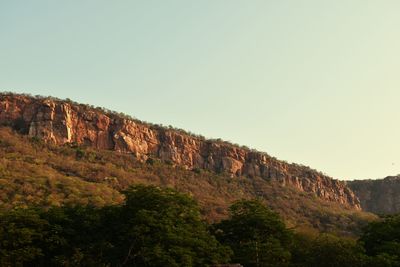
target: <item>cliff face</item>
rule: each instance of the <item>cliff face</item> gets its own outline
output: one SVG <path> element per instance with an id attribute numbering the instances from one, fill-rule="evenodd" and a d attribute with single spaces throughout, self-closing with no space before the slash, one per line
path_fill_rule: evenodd
<path id="1" fill-rule="evenodd" d="M 205 169 L 216 172 L 224 172 L 234 176 L 246 176 L 250 177 L 258 176 L 268 180 L 278 181 L 283 185 L 293 186 L 302 191 L 315 193 L 319 198 L 340 203 L 360 210 L 360 203 L 358 199 L 345 183 L 333 179 L 306 167 L 286 163 L 271 157 L 266 154 L 235 146 L 227 143 L 207 140 L 174 130 L 154 126 L 124 118 L 120 116 L 89 107 L 55 99 L 41 99 L 18 95 L 12 95 L 2 94 L 0 98 L 0 125 L 11 125 L 22 133 L 56 144 L 75 143 L 91 146 L 98 148 L 133 154 L 140 160 L 145 161 L 149 158 L 156 158 L 182 166 L 188 169 Z"/>
<path id="2" fill-rule="evenodd" d="M 378 214 L 392 214 L 400 212 L 400 176 L 391 176 L 383 179 L 373 180 L 356 180 L 348 182 L 349 187 L 353 190 L 360 200 L 362 208 L 366 211 L 372 212 Z"/>

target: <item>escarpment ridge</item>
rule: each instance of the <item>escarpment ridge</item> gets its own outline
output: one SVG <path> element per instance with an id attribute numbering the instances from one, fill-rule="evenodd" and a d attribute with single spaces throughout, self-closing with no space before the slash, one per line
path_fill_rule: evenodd
<path id="1" fill-rule="evenodd" d="M 72 102 L 49 97 L 33 97 L 25 95 L 2 93 L 0 97 L 0 124 L 10 126 L 22 133 L 32 137 L 39 138 L 46 142 L 62 145 L 68 143 L 75 143 L 94 147 L 99 149 L 112 150 L 124 153 L 130 153 L 143 162 L 155 158 L 181 166 L 187 169 L 204 169 L 215 172 L 228 174 L 232 176 L 260 177 L 266 180 L 276 181 L 285 186 L 292 186 L 301 191 L 315 193 L 319 198 L 329 201 L 336 202 L 357 209 L 361 209 L 359 200 L 345 182 L 333 179 L 321 173 L 304 166 L 283 162 L 264 153 L 233 145 L 223 141 L 209 140 L 177 130 L 146 123 L 98 108 Z"/>
<path id="2" fill-rule="evenodd" d="M 383 179 L 367 180 L 355 180 L 347 182 L 348 186 L 355 192 L 360 200 L 361 206 L 363 210 L 377 214 L 395 214 L 400 212 L 400 175 L 395 176 L 389 176 Z"/>

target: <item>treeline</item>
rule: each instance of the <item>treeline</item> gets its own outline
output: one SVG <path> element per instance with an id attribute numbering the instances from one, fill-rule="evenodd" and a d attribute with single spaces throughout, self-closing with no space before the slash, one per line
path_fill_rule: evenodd
<path id="1" fill-rule="evenodd" d="M 64 207 L 54 207 L 46 210 L 39 208 L 17 209 L 0 213 L 0 266 L 161 266 L 216 266 L 229 263 L 239 263 L 246 267 L 278 266 L 323 266 L 358 267 L 400 266 L 400 216 L 391 216 L 368 225 L 358 240 L 347 239 L 325 234 L 316 237 L 296 233 L 286 227 L 278 215 L 258 201 L 241 200 L 231 205 L 229 218 L 215 224 L 208 224 L 201 219 L 199 207 L 191 197 L 170 189 L 163 189 L 152 186 L 135 186 L 124 192 L 125 196 L 125 204 L 98 208 L 86 206 Z"/>

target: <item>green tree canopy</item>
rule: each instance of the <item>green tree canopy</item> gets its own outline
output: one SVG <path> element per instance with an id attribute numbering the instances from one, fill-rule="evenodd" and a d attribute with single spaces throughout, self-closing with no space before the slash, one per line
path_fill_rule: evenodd
<path id="1" fill-rule="evenodd" d="M 208 232 L 206 223 L 201 220 L 199 208 L 194 200 L 186 195 L 170 189 L 163 189 L 152 186 L 135 186 L 125 192 L 127 202 L 114 214 L 113 231 L 113 242 L 115 248 L 112 254 L 121 260 L 120 264 L 131 266 L 204 266 L 228 261 L 230 252 L 228 248 L 221 246 L 217 240 Z"/>
<path id="2" fill-rule="evenodd" d="M 151 267 L 166 266 L 196 266 L 201 267 L 229 261 L 230 249 L 221 245 L 209 232 L 206 223 L 201 220 L 199 209 L 195 201 L 190 197 L 170 189 L 163 189 L 152 186 L 135 186 L 125 192 L 126 200 L 124 205 L 95 208 L 86 206 L 66 207 L 54 207 L 48 210 L 32 209 L 22 209 L 0 213 L 0 266 L 147 266 Z"/>
<path id="3" fill-rule="evenodd" d="M 48 234 L 48 222 L 40 218 L 36 210 L 13 210 L 8 212 L 2 212 L 0 215 L 0 266 L 23 266 L 24 263 L 44 255 L 40 245 L 44 243 Z"/>
<path id="4" fill-rule="evenodd" d="M 217 236 L 222 243 L 230 246 L 234 252 L 233 261 L 242 264 L 247 267 L 276 266 L 288 266 L 290 258 L 289 246 L 290 246 L 292 235 L 278 215 L 278 214 L 269 209 L 260 202 L 256 200 L 242 200 L 237 202 L 230 207 L 230 215 L 229 219 L 223 221 L 215 226 Z"/>
<path id="5" fill-rule="evenodd" d="M 386 262 L 386 266 L 400 266 L 400 214 L 385 217 L 380 221 L 370 223 L 366 228 L 364 232 L 359 241 L 365 247 L 367 255 L 374 256 L 376 261 L 381 262 Z"/>
<path id="6" fill-rule="evenodd" d="M 357 244 L 354 240 L 342 238 L 329 234 L 321 234 L 315 238 L 302 235 L 296 235 L 292 250 L 293 255 L 292 266 L 305 267 L 318 267 L 322 266 L 327 267 L 363 267 L 367 259 L 365 255 L 362 247 Z"/>

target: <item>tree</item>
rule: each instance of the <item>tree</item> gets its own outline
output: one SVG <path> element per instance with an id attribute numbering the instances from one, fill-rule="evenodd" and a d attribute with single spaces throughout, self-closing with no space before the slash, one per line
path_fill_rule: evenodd
<path id="1" fill-rule="evenodd" d="M 112 245 L 108 240 L 106 228 L 107 227 L 106 220 L 103 215 L 104 213 L 103 209 L 96 208 L 88 206 L 80 206 L 70 207 L 54 207 L 41 213 L 41 217 L 48 222 L 50 231 L 54 233 L 52 243 L 48 242 L 42 250 L 46 257 L 35 262 L 34 266 L 106 266 L 104 256 Z"/>
<path id="2" fill-rule="evenodd" d="M 53 207 L 48 210 L 34 209 L 22 209 L 0 213 L 0 266 L 133 266 L 200 266 L 206 266 L 228 261 L 231 252 L 228 248 L 223 246 L 209 233 L 206 223 L 201 220 L 199 209 L 195 201 L 190 197 L 170 189 L 162 189 L 152 186 L 135 186 L 125 192 L 126 201 L 123 205 L 98 208 L 87 206 L 63 207 Z"/>
<path id="3" fill-rule="evenodd" d="M 219 244 L 217 240 L 207 231 L 207 225 L 201 220 L 199 209 L 195 201 L 186 195 L 170 189 L 163 189 L 152 186 L 135 186 L 125 192 L 126 201 L 120 210 L 109 211 L 115 221 L 111 224 L 113 228 L 113 240 L 114 248 L 111 254 L 113 258 L 111 262 L 117 265 L 128 266 L 204 266 L 227 261 L 229 257 L 229 250 Z"/>
<path id="4" fill-rule="evenodd" d="M 373 261 L 380 262 L 384 263 L 379 263 L 382 267 L 385 263 L 387 267 L 388 266 L 400 266 L 400 214 L 398 215 L 393 215 L 384 217 L 382 221 L 373 222 L 368 225 L 361 236 L 359 241 L 364 247 L 368 256 L 374 257 Z M 378 267 L 378 263 L 374 263 L 377 265 Z"/>
<path id="5" fill-rule="evenodd" d="M 20 209 L 7 212 L 2 212 L 0 215 L 0 266 L 22 266 L 26 263 L 43 256 L 43 252 L 41 247 L 48 235 L 48 224 L 46 220 L 41 219 L 36 210 L 24 210 Z"/>
<path id="6" fill-rule="evenodd" d="M 363 267 L 367 259 L 361 246 L 360 246 L 353 240 L 338 237 L 328 234 L 320 234 L 317 238 L 297 237 L 295 243 L 295 248 L 292 266 L 317 267 L 321 266 L 328 267 Z"/>
<path id="7" fill-rule="evenodd" d="M 260 202 L 256 200 L 242 200 L 233 204 L 230 208 L 230 215 L 229 219 L 223 221 L 215 226 L 217 237 L 222 243 L 230 246 L 234 253 L 233 262 L 242 264 L 247 267 L 279 266 L 288 266 L 290 258 L 289 244 L 291 243 L 292 235 L 278 215 L 266 207 Z"/>

